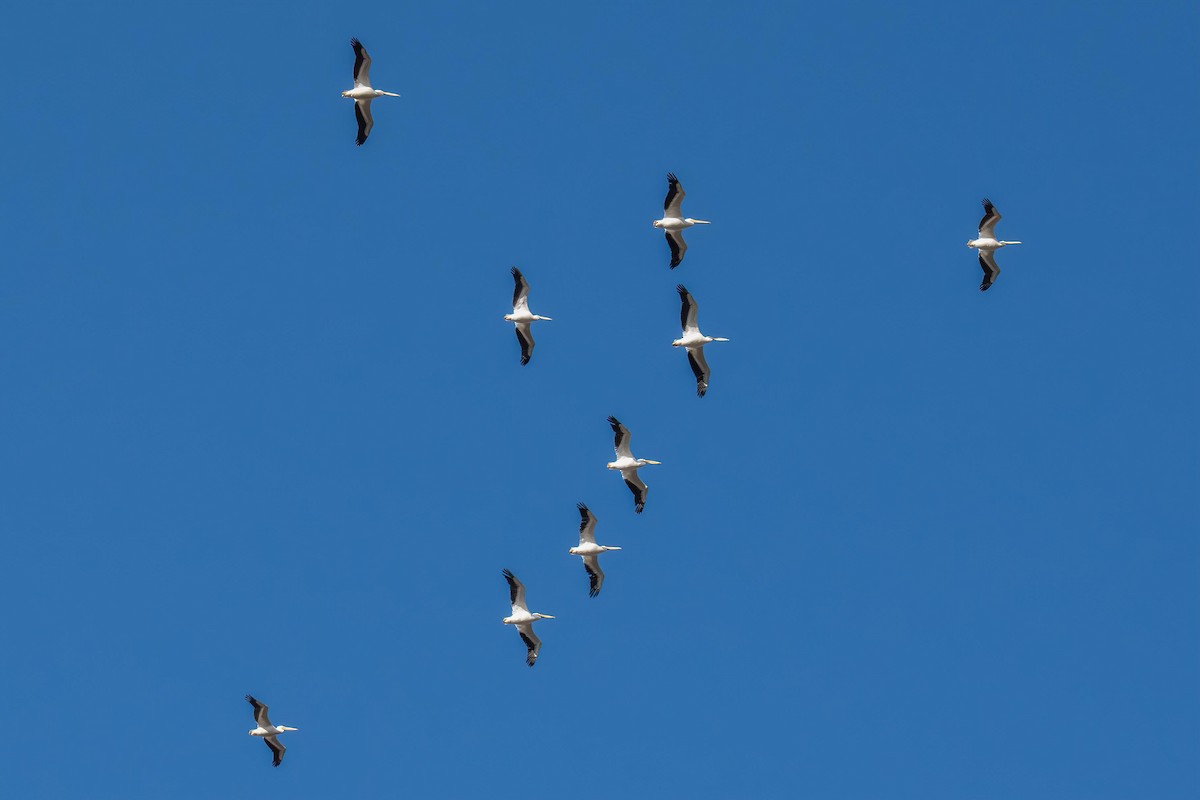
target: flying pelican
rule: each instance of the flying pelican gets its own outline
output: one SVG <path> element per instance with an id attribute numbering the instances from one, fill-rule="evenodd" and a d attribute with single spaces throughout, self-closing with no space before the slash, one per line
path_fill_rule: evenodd
<path id="1" fill-rule="evenodd" d="M 512 615 L 501 620 L 505 624 L 515 625 L 521 638 L 527 647 L 527 655 L 526 662 L 528 666 L 533 667 L 540 651 L 541 641 L 532 630 L 532 622 L 543 619 L 555 619 L 550 615 L 535 613 L 531 614 L 527 609 L 525 597 L 525 587 L 508 569 L 504 569 L 503 574 L 510 587 L 510 595 L 512 607 Z"/>
<path id="2" fill-rule="evenodd" d="M 619 547 L 596 545 L 594 533 L 597 520 L 584 503 L 577 503 L 581 518 L 579 533 L 579 546 L 570 548 L 569 553 L 573 555 L 578 555 L 582 557 L 585 570 L 589 576 L 590 590 L 589 595 L 594 598 L 599 594 L 604 578 L 604 572 L 600 569 L 598 559 L 599 554 L 608 551 L 617 551 L 623 549 Z"/>
<path id="3" fill-rule="evenodd" d="M 645 459 L 636 459 L 631 455 L 630 444 L 631 435 L 628 429 L 613 416 L 609 416 L 607 420 L 615 433 L 614 448 L 617 459 L 605 465 L 608 469 L 619 470 L 626 484 L 633 494 L 635 502 L 635 513 L 641 513 L 645 503 L 648 488 L 637 473 L 643 465 L 658 465 L 662 462 Z"/>
<path id="4" fill-rule="evenodd" d="M 254 716 L 257 727 L 249 731 L 249 735 L 263 737 L 266 744 L 273 753 L 273 766 L 278 767 L 287 748 L 277 740 L 278 734 L 289 731 L 295 731 L 299 730 L 293 727 L 272 725 L 268 717 L 268 706 L 261 703 L 251 695 L 246 695 L 245 699 L 254 707 Z"/>
<path id="5" fill-rule="evenodd" d="M 979 290 L 985 291 L 992 286 L 1000 270 L 994 259 L 995 250 L 1010 245 L 1021 244 L 1021 241 L 1002 241 L 995 238 L 994 228 L 1001 216 L 989 199 L 984 198 L 982 202 L 984 209 L 984 215 L 980 221 L 978 230 L 979 238 L 967 241 L 967 246 L 978 250 L 979 262 L 983 270 L 984 276 Z"/>
<path id="6" fill-rule="evenodd" d="M 371 101 L 377 96 L 388 96 L 399 97 L 400 95 L 371 88 L 369 74 L 371 59 L 357 38 L 352 38 L 351 43 L 356 56 L 353 72 L 354 88 L 341 93 L 342 97 L 355 99 L 355 113 L 358 125 L 358 132 L 355 143 L 360 146 L 364 144 L 373 126 L 373 120 L 371 112 Z"/>
<path id="7" fill-rule="evenodd" d="M 526 365 L 530 360 L 535 343 L 531 331 L 531 322 L 541 320 L 552 322 L 552 318 L 534 315 L 529 312 L 528 305 L 529 285 L 520 271 L 515 266 L 510 269 L 515 282 L 513 298 L 513 312 L 504 316 L 504 320 L 514 322 L 516 334 L 521 348 L 521 364 Z"/>
<path id="8" fill-rule="evenodd" d="M 673 269 L 680 264 L 688 247 L 682 236 L 682 230 L 697 224 L 710 224 L 709 221 L 681 217 L 681 205 L 685 193 L 674 173 L 668 173 L 669 187 L 664 203 L 664 217 L 653 222 L 653 226 L 664 230 L 672 256 L 669 268 Z"/>
<path id="9" fill-rule="evenodd" d="M 678 284 L 677 289 L 682 301 L 681 313 L 682 337 L 673 341 L 672 347 L 686 347 L 689 363 L 696 378 L 698 396 L 705 397 L 710 371 L 703 352 L 704 345 L 711 342 L 728 342 L 726 338 L 704 336 L 697 327 L 698 305 L 683 284 Z"/>

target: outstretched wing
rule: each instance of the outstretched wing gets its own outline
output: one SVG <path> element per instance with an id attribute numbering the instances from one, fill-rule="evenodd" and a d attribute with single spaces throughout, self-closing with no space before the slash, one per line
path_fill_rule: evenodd
<path id="1" fill-rule="evenodd" d="M 685 335 L 692 332 L 699 333 L 698 324 L 698 304 L 690 294 L 683 284 L 677 284 L 677 290 L 682 301 L 681 308 L 681 326 Z"/>
<path id="2" fill-rule="evenodd" d="M 528 666 L 532 667 L 535 663 L 539 653 L 541 645 L 541 641 L 533 631 L 532 623 L 517 624 L 518 634 L 525 644 L 527 648 L 527 655 L 526 662 Z"/>
<path id="3" fill-rule="evenodd" d="M 520 610 L 528 614 L 525 597 L 525 587 L 508 569 L 504 569 L 503 574 L 510 587 L 510 597 L 514 615 Z"/>
<path id="4" fill-rule="evenodd" d="M 687 349 L 688 361 L 696 378 L 697 388 L 697 393 L 699 397 L 704 397 L 706 393 L 709 378 L 710 374 L 710 370 L 704 355 L 703 346 Z"/>
<path id="5" fill-rule="evenodd" d="M 622 470 L 621 473 L 624 480 L 634 496 L 635 506 L 635 512 L 640 514 L 643 510 L 648 488 L 639 475 L 637 470 Z"/>
<path id="6" fill-rule="evenodd" d="M 245 698 L 252 706 L 254 710 L 254 718 L 257 725 L 264 728 L 269 728 L 273 727 L 270 722 L 268 716 L 268 706 L 260 702 L 252 696 L 247 694 Z"/>
<path id="7" fill-rule="evenodd" d="M 664 218 L 682 218 L 681 209 L 681 204 L 685 194 L 679 181 L 673 173 L 668 173 L 669 188 L 664 201 Z"/>
<path id="8" fill-rule="evenodd" d="M 358 132 L 355 141 L 356 145 L 360 146 L 365 143 L 370 132 L 373 127 L 373 118 L 371 112 L 371 99 L 360 100 L 355 100 L 355 113 L 358 126 Z"/>
<path id="9" fill-rule="evenodd" d="M 670 249 L 672 258 L 669 266 L 672 270 L 681 263 L 688 247 L 683 238 L 681 231 L 665 231 L 665 237 Z"/>
<path id="10" fill-rule="evenodd" d="M 263 739 L 265 743 L 272 752 L 273 756 L 272 765 L 277 768 L 281 763 L 286 747 L 280 742 L 276 736 L 268 736 Z"/>
<path id="11" fill-rule="evenodd" d="M 583 503 L 578 503 L 577 506 L 581 516 L 581 520 L 579 531 L 580 544 L 590 543 L 595 544 L 594 530 L 596 526 L 597 520 L 588 507 Z"/>
<path id="12" fill-rule="evenodd" d="M 513 298 L 513 314 L 517 314 L 528 311 L 528 301 L 529 285 L 520 270 L 514 266 L 511 270 L 515 283 Z"/>
<path id="13" fill-rule="evenodd" d="M 980 221 L 978 230 L 979 238 L 991 239 L 995 238 L 994 228 L 997 222 L 1001 219 L 1001 215 L 995 208 L 989 199 L 985 198 L 982 201 L 984 210 L 984 214 Z"/>
<path id="14" fill-rule="evenodd" d="M 984 274 L 982 283 L 979 287 L 981 291 L 985 291 L 992 286 L 1000 272 L 1000 269 L 994 260 L 994 250 L 979 250 L 979 262 Z"/>
<path id="15" fill-rule="evenodd" d="M 521 351 L 521 356 L 520 363 L 524 365 L 528 364 L 531 358 L 534 345 L 534 341 L 531 331 L 531 325 L 528 323 L 516 323 L 515 326 L 516 335 L 520 343 Z"/>
<path id="16" fill-rule="evenodd" d="M 614 441 L 614 447 L 615 453 L 618 458 L 632 458 L 630 447 L 631 434 L 628 429 L 613 416 L 606 418 L 615 434 Z"/>
<path id="17" fill-rule="evenodd" d="M 370 81 L 369 72 L 371 63 L 371 59 L 362 45 L 356 38 L 351 38 L 351 44 L 355 54 L 355 62 L 353 72 L 353 79 L 356 86 L 370 87 Z"/>
<path id="18" fill-rule="evenodd" d="M 592 555 L 582 557 L 584 568 L 589 577 L 590 588 L 589 593 L 589 597 L 595 597 L 599 594 L 604 578 L 604 573 L 600 568 L 597 556 Z"/>

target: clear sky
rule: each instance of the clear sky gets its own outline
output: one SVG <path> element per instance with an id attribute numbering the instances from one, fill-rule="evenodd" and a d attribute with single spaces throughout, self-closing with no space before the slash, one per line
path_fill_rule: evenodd
<path id="1" fill-rule="evenodd" d="M 18 798 L 429 797 L 1193 798 L 1200 795 L 1200 624 L 1195 213 L 1198 13 L 1194 3 L 822 4 L 647 3 L 36 3 L 6 10 L 0 354 L 0 739 L 5 794 Z M 713 381 L 701 401 L 677 338 L 679 281 L 695 294 L 704 331 L 733 341 L 708 348 Z M 684 182 L 687 214 L 710 220 L 673 273 L 657 219 L 670 170 Z M 365 147 L 354 147 L 350 36 L 370 49 L 374 86 L 403 95 L 375 102 L 376 127 Z M 609 413 L 628 424 L 651 492 L 643 515 L 613 473 Z M 533 363 L 522 368 L 508 313 L 512 264 L 526 272 L 539 325 Z M 503 567 L 524 579 L 545 646 L 532 670 L 511 627 Z M 983 295 L 972 239 L 987 195 L 1003 213 L 999 281 Z M 608 581 L 592 600 L 574 546 L 580 500 L 597 514 Z M 270 705 L 274 722 L 297 727 L 281 769 L 249 731 L 248 691 Z"/>

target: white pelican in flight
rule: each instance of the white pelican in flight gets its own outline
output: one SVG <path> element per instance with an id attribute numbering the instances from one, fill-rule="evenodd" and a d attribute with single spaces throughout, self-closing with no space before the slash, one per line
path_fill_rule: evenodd
<path id="1" fill-rule="evenodd" d="M 503 619 L 502 622 L 507 625 L 515 625 L 521 638 L 527 647 L 527 655 L 526 662 L 528 666 L 533 667 L 540 651 L 541 641 L 533 631 L 532 622 L 543 619 L 554 619 L 554 616 L 538 613 L 530 613 L 527 608 L 525 596 L 525 587 L 508 569 L 504 569 L 503 574 L 510 587 L 510 595 L 512 607 L 512 615 Z"/>
<path id="2" fill-rule="evenodd" d="M 629 430 L 613 416 L 609 416 L 607 420 L 615 433 L 614 448 L 617 459 L 605 465 L 608 469 L 620 471 L 623 479 L 633 494 L 635 502 L 635 513 L 642 513 L 645 502 L 648 488 L 637 473 L 643 465 L 658 465 L 662 462 L 645 459 L 636 459 L 631 455 L 630 444 L 631 435 Z"/>
<path id="3" fill-rule="evenodd" d="M 670 248 L 672 256 L 669 268 L 673 269 L 680 264 L 688 247 L 681 234 L 684 229 L 697 224 L 710 224 L 709 221 L 681 217 L 681 205 L 685 193 L 674 173 L 668 173 L 669 187 L 664 203 L 664 217 L 653 222 L 653 226 L 664 230 L 667 242 Z"/>
<path id="4" fill-rule="evenodd" d="M 358 125 L 358 132 L 355 143 L 360 146 L 364 144 L 373 126 L 373 120 L 371 112 L 371 101 L 377 96 L 391 96 L 396 97 L 400 95 L 371 88 L 369 74 L 371 59 L 357 38 L 352 38 L 351 43 L 356 56 L 353 72 L 354 86 L 351 90 L 343 91 L 341 96 L 355 100 L 355 113 Z"/>
<path id="5" fill-rule="evenodd" d="M 985 291 L 992 286 L 1000 270 L 994 259 L 995 250 L 1009 245 L 1022 244 L 1018 241 L 1002 241 L 995 238 L 994 228 L 1001 216 L 989 199 L 982 199 L 984 210 L 984 215 L 980 221 L 978 232 L 979 238 L 967 241 L 967 246 L 978 250 L 979 262 L 983 270 L 984 276 L 979 290 Z"/>
<path id="6" fill-rule="evenodd" d="M 673 341 L 672 347 L 686 347 L 689 363 L 696 378 L 698 396 L 704 397 L 707 389 L 710 370 L 705 358 L 703 348 L 705 344 L 712 342 L 729 342 L 727 338 L 705 336 L 700 332 L 697 321 L 698 305 L 683 284 L 678 284 L 677 289 L 682 301 L 681 313 L 682 337 Z"/>
<path id="7" fill-rule="evenodd" d="M 268 719 L 268 707 L 250 695 L 244 696 L 254 709 L 254 717 L 257 727 L 249 731 L 249 735 L 263 737 L 264 741 L 273 754 L 273 766 L 278 767 L 281 763 L 286 747 L 278 741 L 277 735 L 289 731 L 297 731 L 297 728 L 285 726 L 275 726 Z"/>
<path id="8" fill-rule="evenodd" d="M 585 570 L 589 577 L 590 588 L 589 595 L 594 598 L 599 594 L 604 578 L 604 573 L 600 568 L 598 560 L 599 554 L 608 551 L 619 551 L 621 547 L 596 545 L 594 533 L 597 520 L 584 503 L 577 503 L 581 518 L 579 533 L 579 546 L 568 549 L 570 554 L 581 556 Z"/>
<path id="9" fill-rule="evenodd" d="M 552 322 L 552 318 L 530 314 L 528 307 L 529 284 L 519 270 L 515 266 L 510 269 L 515 282 L 513 298 L 513 312 L 504 316 L 504 320 L 514 322 L 516 334 L 521 348 L 521 364 L 526 365 L 530 360 L 535 343 L 531 331 L 531 322 L 541 320 Z"/>

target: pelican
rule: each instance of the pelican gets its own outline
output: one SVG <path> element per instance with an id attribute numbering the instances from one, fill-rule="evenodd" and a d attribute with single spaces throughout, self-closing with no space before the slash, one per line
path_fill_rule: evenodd
<path id="1" fill-rule="evenodd" d="M 249 694 L 244 697 L 253 706 L 256 727 L 248 732 L 251 736 L 264 737 L 264 741 L 273 754 L 273 766 L 278 767 L 287 748 L 277 740 L 277 736 L 283 732 L 299 730 L 297 728 L 285 726 L 275 726 L 268 719 L 268 707 Z"/>
<path id="2" fill-rule="evenodd" d="M 504 569 L 503 574 L 510 587 L 510 595 L 512 607 L 512 615 L 503 619 L 502 622 L 507 625 L 515 625 L 521 638 L 527 647 L 527 655 L 526 662 L 528 666 L 533 667 L 540 651 L 541 641 L 532 630 L 532 622 L 543 619 L 555 619 L 550 615 L 535 613 L 531 614 L 527 609 L 525 597 L 525 587 L 508 569 Z"/>
<path id="3" fill-rule="evenodd" d="M 696 378 L 698 396 L 705 397 L 710 371 L 703 352 L 704 345 L 711 342 L 727 342 L 731 340 L 725 338 L 704 336 L 699 330 L 697 321 L 698 305 L 683 284 L 678 284 L 677 289 L 682 302 L 681 315 L 682 337 L 673 341 L 672 347 L 686 347 L 689 363 Z"/>
<path id="4" fill-rule="evenodd" d="M 358 132 L 355 143 L 360 146 L 364 144 L 373 126 L 373 120 L 371 112 L 371 101 L 375 98 L 381 96 L 399 97 L 400 95 L 371 88 L 369 74 L 371 59 L 357 38 L 352 38 L 351 43 L 356 56 L 353 72 L 354 88 L 341 93 L 342 97 L 355 99 L 355 113 L 358 125 Z"/>
<path id="5" fill-rule="evenodd" d="M 664 230 L 667 242 L 670 248 L 672 256 L 669 268 L 673 269 L 680 264 L 687 249 L 687 245 L 682 236 L 683 229 L 699 224 L 710 224 L 709 221 L 681 217 L 681 205 L 685 193 L 674 173 L 668 173 L 669 188 L 664 203 L 664 217 L 653 222 L 654 227 Z"/>
<path id="6" fill-rule="evenodd" d="M 530 360 L 535 343 L 531 331 L 531 322 L 536 321 L 552 321 L 552 318 L 534 315 L 529 312 L 528 305 L 529 285 L 520 271 L 515 266 L 510 269 L 515 282 L 513 298 L 513 312 L 504 316 L 504 320 L 514 322 L 516 334 L 521 348 L 521 364 L 526 365 Z"/>
<path id="7" fill-rule="evenodd" d="M 621 547 L 596 545 L 594 533 L 597 520 L 584 503 L 578 503 L 577 507 L 581 516 L 581 521 L 579 531 L 579 546 L 568 549 L 570 554 L 582 556 L 584 567 L 589 577 L 590 588 L 589 596 L 595 597 L 599 594 L 604 578 L 604 572 L 600 569 L 598 559 L 599 554 L 604 552 L 621 550 Z"/>
<path id="8" fill-rule="evenodd" d="M 994 259 L 995 250 L 1010 245 L 1023 244 L 1019 241 L 1002 241 L 995 238 L 994 228 L 1001 216 L 989 199 L 984 198 L 982 202 L 984 210 L 984 215 L 980 221 L 978 232 L 979 238 L 967 241 L 967 247 L 978 249 L 978 256 L 984 275 L 980 290 L 985 291 L 992 286 L 1000 270 Z"/>
<path id="9" fill-rule="evenodd" d="M 642 513 L 648 489 L 638 474 L 638 470 L 644 465 L 658 465 L 662 462 L 645 459 L 636 459 L 631 455 L 630 444 L 631 435 L 629 430 L 613 416 L 609 416 L 607 420 L 615 433 L 614 448 L 617 459 L 605 465 L 608 469 L 620 471 L 623 479 L 633 494 L 635 503 L 635 513 Z"/>

